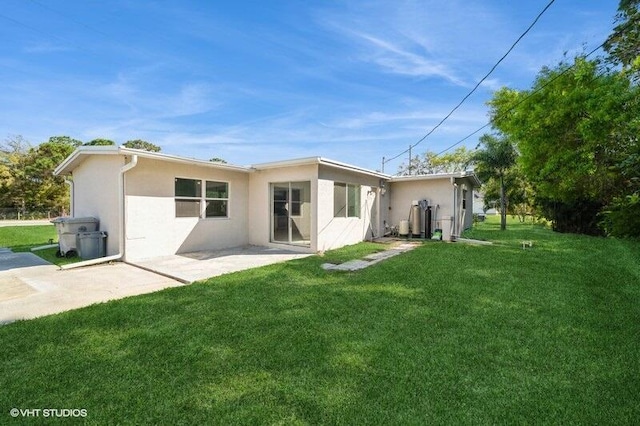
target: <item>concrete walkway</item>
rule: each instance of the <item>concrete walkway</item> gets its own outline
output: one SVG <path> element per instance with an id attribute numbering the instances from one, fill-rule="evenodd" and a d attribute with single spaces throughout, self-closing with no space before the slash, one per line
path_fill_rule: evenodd
<path id="1" fill-rule="evenodd" d="M 348 261 L 341 264 L 337 264 L 326 263 L 322 265 L 323 269 L 331 271 L 355 271 L 360 270 L 390 258 L 414 249 L 420 245 L 420 243 L 400 243 L 402 244 L 395 245 L 383 251 L 371 254 L 364 257 L 361 261 L 360 259 Z"/>
<path id="2" fill-rule="evenodd" d="M 23 319 L 30 319 L 120 298 L 154 292 L 165 288 L 178 286 L 195 281 L 228 273 L 309 256 L 308 254 L 281 249 L 249 246 L 229 250 L 189 253 L 146 260 L 136 265 L 119 262 L 63 271 L 32 253 L 13 253 L 7 249 L 0 249 L 0 325 Z"/>
<path id="3" fill-rule="evenodd" d="M 0 258 L 0 324 L 5 324 L 22 319 L 30 319 L 130 296 L 153 292 L 169 287 L 179 286 L 183 283 L 122 263 L 117 263 L 64 271 L 30 253 L 16 253 L 12 257 L 5 252 Z M 39 264 L 28 263 L 30 255 L 40 259 Z"/>
<path id="4" fill-rule="evenodd" d="M 241 247 L 223 250 L 194 252 L 154 258 L 133 262 L 132 264 L 150 271 L 175 279 L 184 283 L 188 283 L 239 271 L 310 256 L 311 254 L 276 248 L 252 246 Z"/>

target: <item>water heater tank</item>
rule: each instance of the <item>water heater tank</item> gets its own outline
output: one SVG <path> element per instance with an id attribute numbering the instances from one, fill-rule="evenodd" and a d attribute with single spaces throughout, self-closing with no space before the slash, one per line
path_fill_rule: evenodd
<path id="1" fill-rule="evenodd" d="M 412 235 L 418 235 L 418 237 L 421 233 L 421 208 L 417 205 L 413 205 L 411 209 L 411 231 Z"/>
<path id="2" fill-rule="evenodd" d="M 401 220 L 399 224 L 399 227 L 398 234 L 402 236 L 407 236 L 409 233 L 409 221 L 407 220 Z"/>

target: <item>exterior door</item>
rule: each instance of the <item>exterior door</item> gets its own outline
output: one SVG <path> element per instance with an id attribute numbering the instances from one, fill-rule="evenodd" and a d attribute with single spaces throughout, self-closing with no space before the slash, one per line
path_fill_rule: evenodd
<path id="1" fill-rule="evenodd" d="M 271 242 L 300 245 L 310 247 L 311 205 L 310 182 L 306 182 L 297 182 L 275 183 L 271 183 Z"/>

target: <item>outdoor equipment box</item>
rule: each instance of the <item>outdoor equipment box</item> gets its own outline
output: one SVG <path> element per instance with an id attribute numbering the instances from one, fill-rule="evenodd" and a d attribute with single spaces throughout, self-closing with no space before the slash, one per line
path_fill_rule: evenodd
<path id="1" fill-rule="evenodd" d="M 81 232 L 76 235 L 76 244 L 78 255 L 85 260 L 105 257 L 106 253 L 106 244 L 107 232 L 98 231 L 96 232 Z"/>

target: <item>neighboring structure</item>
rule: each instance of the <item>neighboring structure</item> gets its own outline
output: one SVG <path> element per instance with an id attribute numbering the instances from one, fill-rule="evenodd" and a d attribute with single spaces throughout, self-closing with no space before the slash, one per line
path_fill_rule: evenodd
<path id="1" fill-rule="evenodd" d="M 454 237 L 472 224 L 472 189 L 480 185 L 474 173 L 397 177 L 318 157 L 261 164 L 245 167 L 112 146 L 82 146 L 56 168 L 55 174 L 68 176 L 72 191 L 72 217 L 93 216 L 100 219 L 100 229 L 108 233 L 107 255 L 133 260 L 193 251 L 218 249 L 248 245 L 274 246 L 283 245 L 309 252 L 325 251 L 383 235 L 407 217 L 413 200 L 427 200 L 433 208 L 433 227 L 442 229 L 445 240 Z M 424 220 L 420 231 L 425 231 Z"/>

